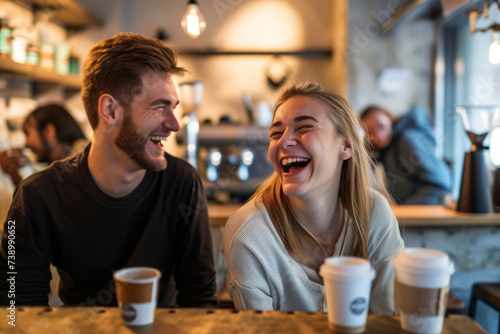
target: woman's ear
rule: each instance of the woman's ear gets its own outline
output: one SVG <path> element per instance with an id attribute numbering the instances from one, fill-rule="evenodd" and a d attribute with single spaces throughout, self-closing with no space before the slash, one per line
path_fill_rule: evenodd
<path id="1" fill-rule="evenodd" d="M 119 124 L 122 118 L 123 114 L 123 109 L 115 98 L 109 94 L 104 94 L 99 97 L 98 103 L 98 109 L 99 121 L 103 121 L 107 126 L 111 126 Z"/>
<path id="2" fill-rule="evenodd" d="M 352 155 L 352 149 L 350 141 L 346 138 L 344 138 L 343 141 L 342 146 L 342 150 L 340 156 L 342 160 L 346 160 L 350 158 Z"/>

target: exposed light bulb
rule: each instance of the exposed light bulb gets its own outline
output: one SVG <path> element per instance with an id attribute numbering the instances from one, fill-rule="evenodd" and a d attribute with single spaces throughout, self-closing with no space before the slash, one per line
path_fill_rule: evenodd
<path id="1" fill-rule="evenodd" d="M 204 17 L 198 7 L 195 0 L 190 0 L 188 4 L 187 9 L 183 16 L 181 21 L 181 25 L 185 33 L 192 38 L 197 38 L 204 31 L 206 26 L 206 22 Z"/>
<path id="2" fill-rule="evenodd" d="M 489 61 L 490 63 L 495 65 L 500 64 L 500 43 L 498 37 L 498 31 L 493 31 L 494 40 L 490 46 L 489 55 Z"/>

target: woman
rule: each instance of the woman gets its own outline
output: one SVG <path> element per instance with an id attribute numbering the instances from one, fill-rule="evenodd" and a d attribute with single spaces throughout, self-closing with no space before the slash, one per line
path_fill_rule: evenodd
<path id="1" fill-rule="evenodd" d="M 370 299 L 370 313 L 394 312 L 393 299 L 394 274 L 390 261 L 404 245 L 399 233 L 398 224 L 385 197 L 373 189 L 375 182 L 372 176 L 368 157 L 359 134 L 358 120 L 346 101 L 340 96 L 312 83 L 292 85 L 283 91 L 276 105 L 270 132 L 269 157 L 276 171 L 259 188 L 251 200 L 229 218 L 224 231 L 223 245 L 228 267 L 228 289 L 237 309 L 325 311 L 325 290 L 317 271 L 327 256 L 348 255 L 366 258 L 371 262 L 377 272 Z"/>

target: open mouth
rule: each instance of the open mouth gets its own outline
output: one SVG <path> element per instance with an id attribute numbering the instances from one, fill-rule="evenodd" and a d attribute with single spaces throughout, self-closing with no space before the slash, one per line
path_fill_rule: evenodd
<path id="1" fill-rule="evenodd" d="M 149 139 L 156 147 L 162 150 L 163 150 L 164 146 L 163 147 L 162 141 L 166 141 L 168 137 L 166 136 L 159 136 L 155 135 L 157 136 L 150 136 Z"/>
<path id="2" fill-rule="evenodd" d="M 282 159 L 281 164 L 282 169 L 284 173 L 294 173 L 299 172 L 310 163 L 311 159 L 298 157 L 294 157 L 292 158 L 288 158 Z"/>

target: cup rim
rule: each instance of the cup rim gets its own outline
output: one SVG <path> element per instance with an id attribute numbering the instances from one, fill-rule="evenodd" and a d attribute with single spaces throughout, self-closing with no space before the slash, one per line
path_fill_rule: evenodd
<path id="1" fill-rule="evenodd" d="M 323 264 L 320 266 L 319 271 L 320 276 L 329 278 L 330 279 L 337 279 L 341 280 L 350 279 L 357 277 L 360 277 L 373 279 L 375 276 L 375 271 L 370 262 L 366 259 L 349 256 L 335 256 L 326 258 Z"/>
<path id="2" fill-rule="evenodd" d="M 159 279 L 162 275 L 161 271 L 156 268 L 144 266 L 132 266 L 130 267 L 126 267 L 116 270 L 113 274 L 114 279 L 122 282 L 133 283 L 148 283 Z M 124 273 L 129 271 L 131 272 L 134 271 L 148 271 L 153 272 L 153 275 L 148 277 L 140 278 L 121 276 Z"/>
<path id="3" fill-rule="evenodd" d="M 454 264 L 446 253 L 433 249 L 413 247 L 405 248 L 399 251 L 392 261 L 392 265 L 396 271 L 402 271 L 414 274 L 423 274 L 427 275 L 432 274 L 438 275 L 451 274 L 455 272 Z M 414 256 L 413 254 L 417 253 L 421 252 L 420 256 Z"/>
<path id="4" fill-rule="evenodd" d="M 411 247 L 400 250 L 394 258 L 392 262 L 395 267 L 397 266 L 413 268 L 420 269 L 433 269 L 447 268 L 452 261 L 449 258 L 448 254 L 437 250 L 425 248 Z"/>

